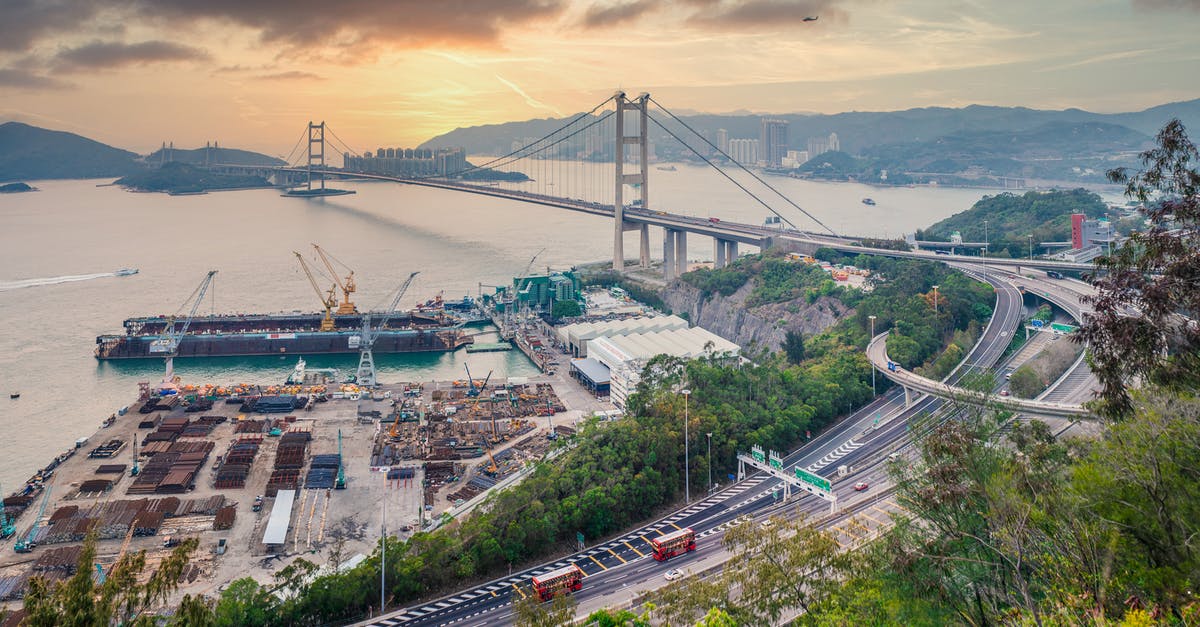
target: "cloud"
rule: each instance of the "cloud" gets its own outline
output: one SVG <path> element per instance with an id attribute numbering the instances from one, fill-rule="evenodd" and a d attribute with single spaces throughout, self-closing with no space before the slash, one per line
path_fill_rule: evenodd
<path id="1" fill-rule="evenodd" d="M 495 45 L 504 25 L 518 25 L 560 14 L 568 0 L 458 0 L 454 2 L 418 0 L 347 0 L 331 4 L 325 0 L 260 0 L 253 2 L 242 0 L 133 0 L 135 13 L 143 17 L 170 20 L 186 24 L 202 19 L 234 24 L 257 31 L 263 41 L 285 44 L 298 48 L 317 48 L 336 45 L 353 47 L 371 44 L 382 44 L 403 47 L 422 47 L 436 44 Z"/>
<path id="2" fill-rule="evenodd" d="M 708 27 L 717 30 L 742 30 L 748 28 L 765 28 L 800 25 L 806 17 L 818 17 L 824 21 L 842 21 L 847 17 L 845 12 L 835 7 L 831 0 L 748 0 L 744 2 L 731 3 L 702 0 L 691 3 L 706 7 L 691 16 L 688 21 L 694 25 Z"/>
<path id="3" fill-rule="evenodd" d="M 325 80 L 325 78 L 317 74 L 305 71 L 294 70 L 258 75 L 253 78 L 260 80 Z"/>
<path id="4" fill-rule="evenodd" d="M 1135 9 L 1154 10 L 1177 10 L 1181 9 L 1188 10 L 1200 11 L 1200 0 L 1133 0 L 1133 6 Z"/>
<path id="5" fill-rule="evenodd" d="M 655 0 L 633 0 L 635 1 L 618 4 L 596 4 L 589 7 L 582 20 L 583 26 L 587 28 L 599 28 L 613 26 L 635 20 L 651 10 L 662 5 Z"/>
<path id="6" fill-rule="evenodd" d="M 563 114 L 557 109 L 551 106 L 541 102 L 528 95 L 524 90 L 514 83 L 496 74 L 495 78 L 523 98 L 530 107 L 547 110 L 552 112 L 557 116 L 562 117 Z"/>
<path id="7" fill-rule="evenodd" d="M 13 51 L 24 51 L 29 49 L 33 43 L 46 35 L 70 30 L 88 22 L 97 12 L 99 3 L 73 0 L 6 0 L 0 20 L 0 50 Z"/>
<path id="8" fill-rule="evenodd" d="M 204 60 L 209 58 L 208 53 L 202 49 L 164 41 L 148 41 L 131 44 L 96 41 L 79 47 L 64 49 L 55 56 L 53 65 L 58 69 L 67 71 L 105 69 L 162 62 L 179 61 Z"/>
<path id="9" fill-rule="evenodd" d="M 35 73 L 28 70 L 17 68 L 0 68 L 0 86 L 23 89 L 62 89 L 70 86 L 69 84 L 60 80 Z"/>

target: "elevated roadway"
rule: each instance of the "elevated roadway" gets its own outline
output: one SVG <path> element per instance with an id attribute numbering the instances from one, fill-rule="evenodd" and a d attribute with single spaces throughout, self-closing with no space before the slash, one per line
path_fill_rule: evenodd
<path id="1" fill-rule="evenodd" d="M 528 590 L 530 577 L 573 562 L 586 572 L 583 589 L 575 594 L 582 611 L 613 604 L 637 590 L 653 589 L 663 584 L 663 574 L 673 567 L 695 572 L 701 564 L 726 557 L 719 543 L 727 527 L 748 513 L 757 522 L 766 514 L 794 506 L 774 499 L 783 492 L 777 480 L 756 474 L 643 526 L 580 552 L 425 603 L 414 605 L 359 624 L 364 625 L 454 625 L 475 626 L 512 624 L 512 603 Z M 832 526 L 854 513 L 861 503 L 877 497 L 873 494 L 859 494 L 851 487 L 860 477 L 875 481 L 886 474 L 886 454 L 906 441 L 909 418 L 936 411 L 944 401 L 928 395 L 906 408 L 900 390 L 891 390 L 783 459 L 786 468 L 800 466 L 832 480 L 844 513 L 822 520 Z M 975 275 L 997 288 L 993 317 L 978 342 L 947 381 L 952 384 L 968 372 L 992 367 L 1003 353 L 1021 317 L 1022 299 L 1018 289 L 990 273 Z M 647 538 L 683 527 L 692 527 L 699 535 L 700 550 L 661 563 L 652 559 Z M 829 504 L 815 498 L 792 499 L 815 520 L 825 515 Z M 847 477 L 837 477 L 838 467 L 844 465 L 858 469 Z"/>

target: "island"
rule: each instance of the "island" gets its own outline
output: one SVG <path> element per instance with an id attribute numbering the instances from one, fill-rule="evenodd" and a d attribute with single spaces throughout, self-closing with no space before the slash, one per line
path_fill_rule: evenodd
<path id="1" fill-rule="evenodd" d="M 31 186 L 23 182 L 12 182 L 14 183 L 0 184 L 0 193 L 16 193 L 38 191 L 37 188 Z"/>
<path id="2" fill-rule="evenodd" d="M 222 190 L 272 187 L 265 178 L 255 175 L 242 175 L 220 174 L 190 164 L 179 162 L 168 162 L 157 168 L 131 174 L 118 179 L 114 183 L 132 191 L 163 192 L 176 195 L 195 194 L 213 190 Z"/>

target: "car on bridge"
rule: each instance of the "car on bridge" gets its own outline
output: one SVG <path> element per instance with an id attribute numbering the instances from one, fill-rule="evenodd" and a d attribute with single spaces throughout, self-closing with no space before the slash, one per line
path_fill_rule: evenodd
<path id="1" fill-rule="evenodd" d="M 667 571 L 664 576 L 667 581 L 673 581 L 682 577 L 684 573 L 678 569 L 672 569 Z"/>
<path id="2" fill-rule="evenodd" d="M 858 481 L 860 482 L 855 483 L 853 487 L 855 491 L 859 491 L 860 492 L 865 490 L 869 488 L 869 483 L 862 481 Z"/>
<path id="3" fill-rule="evenodd" d="M 715 217 L 711 217 L 708 219 L 710 223 L 715 224 L 719 223 L 720 219 Z"/>

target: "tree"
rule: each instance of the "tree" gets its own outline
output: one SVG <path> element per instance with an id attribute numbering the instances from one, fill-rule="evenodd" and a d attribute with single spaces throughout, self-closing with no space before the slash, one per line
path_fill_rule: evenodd
<path id="1" fill-rule="evenodd" d="M 575 300 L 559 300 L 554 303 L 551 312 L 552 317 L 563 318 L 576 317 L 583 314 L 583 310 L 579 302 Z"/>
<path id="2" fill-rule="evenodd" d="M 1200 314 L 1200 257 L 1195 252 L 1200 246 L 1200 174 L 1195 167 L 1200 155 L 1177 118 L 1168 122 L 1157 135 L 1157 146 L 1141 154 L 1142 170 L 1132 175 L 1124 168 L 1109 171 L 1109 180 L 1126 185 L 1125 195 L 1144 204 L 1139 210 L 1152 224 L 1146 232 L 1136 232 L 1110 255 L 1096 260 L 1097 273 L 1089 279 L 1099 292 L 1086 300 L 1094 306 L 1094 311 L 1086 314 L 1075 339 L 1090 346 L 1093 370 L 1103 386 L 1104 412 L 1113 417 L 1128 417 L 1134 408 L 1125 382 L 1138 376 L 1174 390 L 1193 389 L 1200 385 L 1200 327 L 1191 320 Z"/>
<path id="3" fill-rule="evenodd" d="M 24 600 L 27 615 L 24 623 L 30 627 L 71 626 L 84 627 L 109 625 L 113 623 L 137 626 L 149 626 L 157 623 L 157 618 L 148 612 L 151 608 L 163 605 L 178 587 L 180 576 L 198 545 L 197 538 L 189 538 L 176 547 L 144 582 L 139 581 L 146 566 L 145 551 L 125 555 L 112 566 L 103 583 L 96 583 L 92 575 L 95 561 L 97 533 L 92 529 L 85 538 L 74 574 L 67 580 L 53 584 L 38 575 L 31 579 Z M 204 624 L 204 605 L 189 600 L 186 610 L 200 624 Z"/>
<path id="4" fill-rule="evenodd" d="M 774 524 L 765 528 L 750 521 L 736 525 L 726 532 L 723 545 L 733 556 L 719 576 L 702 578 L 688 577 L 656 594 L 656 616 L 669 624 L 689 624 L 705 616 L 703 624 L 720 625 L 745 624 L 777 624 L 784 615 L 798 610 L 807 611 L 815 604 L 819 604 L 840 587 L 840 582 L 847 574 L 851 555 L 842 551 L 832 536 L 815 528 L 800 516 L 795 519 L 772 518 Z"/>
<path id="5" fill-rule="evenodd" d="M 1045 385 L 1035 370 L 1028 364 L 1024 364 L 1016 369 L 1011 375 L 1009 382 L 1011 393 L 1021 398 L 1032 398 L 1039 394 L 1045 387 Z"/>
<path id="6" fill-rule="evenodd" d="M 535 593 L 530 592 L 513 603 L 513 613 L 517 627 L 557 627 L 564 625 L 571 624 L 574 618 L 577 603 L 572 595 L 566 594 L 557 595 L 548 603 L 542 603 Z"/>
<path id="7" fill-rule="evenodd" d="M 269 592 L 252 578 L 247 577 L 233 581 L 223 592 L 215 608 L 216 624 L 222 627 L 232 627 L 237 626 L 256 627 L 270 625 L 273 604 Z"/>
<path id="8" fill-rule="evenodd" d="M 785 337 L 782 348 L 787 357 L 788 361 L 793 364 L 799 364 L 805 359 L 805 349 L 803 332 L 798 331 L 787 331 Z"/>

